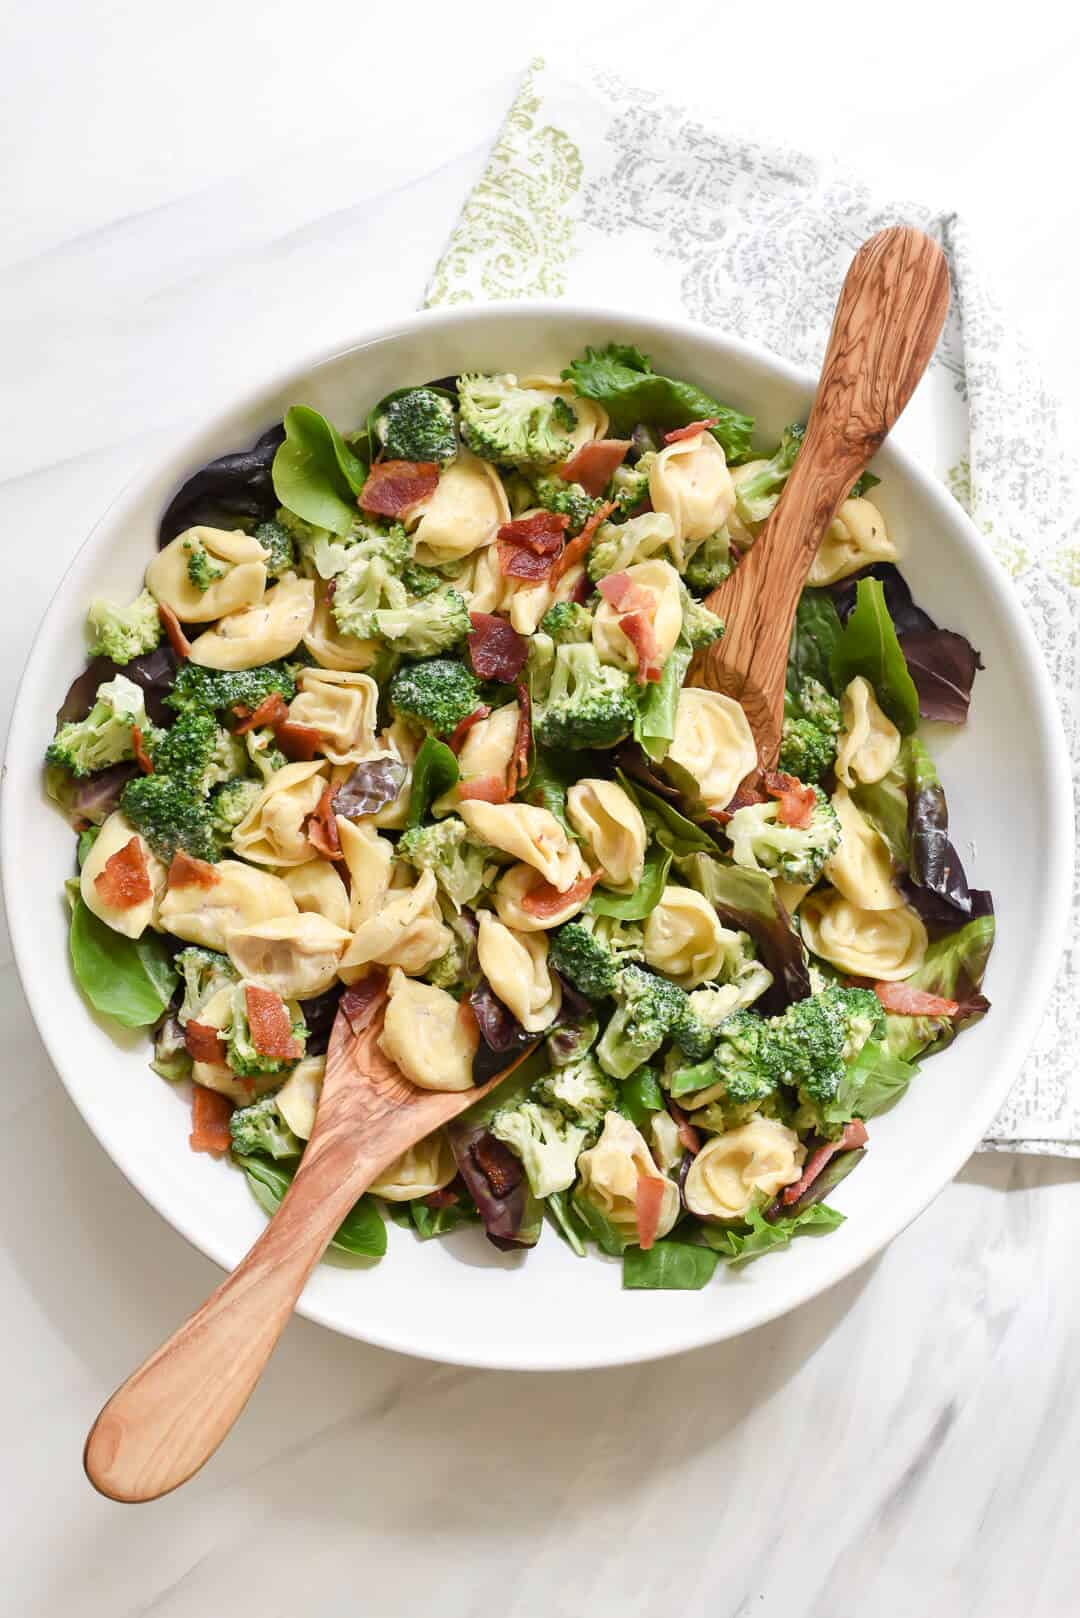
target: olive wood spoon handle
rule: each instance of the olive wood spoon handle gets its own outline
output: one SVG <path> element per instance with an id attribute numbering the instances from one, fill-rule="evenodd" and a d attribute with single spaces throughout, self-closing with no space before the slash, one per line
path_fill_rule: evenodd
<path id="1" fill-rule="evenodd" d="M 945 318 L 949 299 L 949 275 L 943 252 L 928 236 L 911 227 L 892 227 L 875 234 L 857 252 L 843 284 L 805 437 L 778 503 L 752 548 L 706 603 L 726 621 L 726 634 L 697 658 L 690 681 L 736 697 L 747 714 L 763 768 L 775 768 L 780 744 L 788 651 L 797 604 L 819 544 L 845 498 L 908 403 L 931 358 Z"/>
<path id="2" fill-rule="evenodd" d="M 421 1091 L 406 1081 L 377 1044 L 385 998 L 380 996 L 367 1026 L 355 1034 L 340 1012 L 335 1023 L 314 1131 L 285 1199 L 244 1259 L 191 1317 L 127 1379 L 103 1407 L 87 1438 L 83 1460 L 88 1479 L 100 1493 L 125 1504 L 153 1500 L 186 1482 L 216 1450 L 245 1406 L 290 1316 L 307 1279 L 347 1212 L 382 1170 L 412 1144 L 466 1110 L 504 1078 L 534 1047 L 527 1047 L 507 1068 L 482 1085 L 463 1092 Z"/>

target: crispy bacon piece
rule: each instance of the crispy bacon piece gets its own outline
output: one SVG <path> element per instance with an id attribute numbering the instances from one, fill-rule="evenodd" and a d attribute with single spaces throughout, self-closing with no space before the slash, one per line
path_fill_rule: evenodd
<path id="1" fill-rule="evenodd" d="M 284 720 L 274 726 L 274 735 L 279 747 L 292 762 L 309 762 L 314 758 L 322 740 L 321 734 L 316 727 L 298 724 L 290 720 Z"/>
<path id="2" fill-rule="evenodd" d="M 597 439 L 582 445 L 569 460 L 558 469 L 557 476 L 568 482 L 576 482 L 594 499 L 602 494 L 617 467 L 621 464 L 631 446 L 631 440 Z"/>
<path id="3" fill-rule="evenodd" d="M 374 971 L 345 990 L 339 1003 L 339 1011 L 344 1015 L 353 1035 L 360 1035 L 367 1027 L 384 1002 L 387 982 L 386 975 L 383 971 Z"/>
<path id="4" fill-rule="evenodd" d="M 468 734 L 475 725 L 490 715 L 491 709 L 489 705 L 481 704 L 471 713 L 461 720 L 449 737 L 447 744 L 455 755 L 459 753 Z"/>
<path id="5" fill-rule="evenodd" d="M 637 1181 L 635 1206 L 639 1245 L 643 1251 L 649 1250 L 656 1240 L 663 1204 L 664 1194 L 667 1182 L 661 1178 L 639 1173 Z"/>
<path id="6" fill-rule="evenodd" d="M 724 824 L 729 822 L 738 809 L 757 803 L 766 802 L 768 795 L 762 787 L 763 773 L 760 766 L 755 766 L 740 783 L 733 797 L 724 810 L 712 811 L 712 817 Z"/>
<path id="7" fill-rule="evenodd" d="M 457 792 L 459 801 L 474 800 L 497 804 L 508 802 L 507 786 L 505 778 L 497 775 L 486 775 L 458 783 Z"/>
<path id="8" fill-rule="evenodd" d="M 499 542 L 497 548 L 500 572 L 505 577 L 537 582 L 550 574 L 556 559 L 554 553 L 539 553 L 528 547 Z"/>
<path id="9" fill-rule="evenodd" d="M 457 1019 L 469 1038 L 475 1037 L 479 1042 L 480 1034 L 480 1026 L 474 1009 L 468 996 L 463 996 L 458 1005 Z"/>
<path id="10" fill-rule="evenodd" d="M 656 605 L 656 597 L 654 592 L 634 582 L 625 570 L 603 577 L 596 586 L 606 602 L 618 613 L 654 609 Z"/>
<path id="11" fill-rule="evenodd" d="M 374 464 L 371 468 L 358 500 L 359 508 L 366 513 L 394 518 L 406 515 L 416 506 L 431 497 L 438 485 L 440 470 L 438 463 L 416 463 L 398 460 L 385 460 Z"/>
<path id="12" fill-rule="evenodd" d="M 508 801 L 513 798 L 518 788 L 528 774 L 529 758 L 532 743 L 531 720 L 531 705 L 528 687 L 524 681 L 518 681 L 516 688 L 518 707 L 518 719 L 513 749 L 507 768 L 506 788 Z"/>
<path id="13" fill-rule="evenodd" d="M 288 1010 L 283 1000 L 274 991 L 249 983 L 245 987 L 245 998 L 248 1021 L 255 1050 L 260 1054 L 274 1059 L 295 1060 L 303 1055 L 302 1045 L 293 1037 Z"/>
<path id="14" fill-rule="evenodd" d="M 520 899 L 521 908 L 539 919 L 559 914 L 565 907 L 582 903 L 589 895 L 603 873 L 599 871 L 581 879 L 563 893 L 551 884 L 543 881 L 527 891 Z"/>
<path id="15" fill-rule="evenodd" d="M 332 860 L 339 860 L 343 858 L 335 813 L 333 807 L 333 788 L 327 783 L 314 813 L 309 817 L 306 828 L 307 838 L 321 855 Z"/>
<path id="16" fill-rule="evenodd" d="M 782 772 L 768 772 L 764 778 L 764 785 L 768 795 L 779 800 L 777 818 L 785 825 L 802 829 L 809 827 L 816 804 L 816 794 L 813 787 L 805 785 L 792 776 Z"/>
<path id="17" fill-rule="evenodd" d="M 158 614 L 170 644 L 178 659 L 185 660 L 190 657 L 191 643 L 187 640 L 174 611 L 163 603 L 158 602 Z"/>
<path id="18" fill-rule="evenodd" d="M 221 879 L 213 864 L 191 856 L 182 850 L 177 849 L 170 864 L 167 876 L 167 888 L 171 890 L 196 886 L 204 889 L 208 889 L 219 883 Z"/>
<path id="19" fill-rule="evenodd" d="M 135 834 L 125 845 L 110 856 L 102 869 L 94 878 L 94 886 L 103 903 L 116 910 L 128 910 L 152 898 L 152 889 L 146 859 L 139 837 Z"/>
<path id="20" fill-rule="evenodd" d="M 426 1206 L 434 1210 L 440 1210 L 454 1205 L 460 1200 L 458 1193 L 446 1187 L 428 1194 L 419 1200 Z M 462 1005 L 468 1003 L 463 1001 Z"/>
<path id="21" fill-rule="evenodd" d="M 515 630 L 507 620 L 492 614 L 471 611 L 472 630 L 467 639 L 473 670 L 479 678 L 497 680 L 506 684 L 516 679 L 525 664 L 528 652 L 528 641 Z"/>
<path id="22" fill-rule="evenodd" d="M 154 773 L 154 766 L 149 756 L 145 751 L 143 735 L 139 726 L 133 725 L 131 729 L 133 754 L 140 769 L 146 775 Z"/>
<path id="23" fill-rule="evenodd" d="M 516 519 L 499 527 L 496 538 L 501 543 L 526 548 L 541 554 L 552 554 L 560 549 L 569 519 L 566 515 L 542 510 L 525 517 Z"/>
<path id="24" fill-rule="evenodd" d="M 701 1143 L 700 1135 L 697 1129 L 692 1125 L 686 1112 L 669 1097 L 666 1103 L 668 1111 L 672 1119 L 676 1122 L 680 1141 L 692 1156 L 696 1156 L 700 1149 Z"/>
<path id="25" fill-rule="evenodd" d="M 269 693 L 252 711 L 245 704 L 236 704 L 232 710 L 238 721 L 234 728 L 236 734 L 242 734 L 265 725 L 275 726 L 288 720 L 288 707 L 280 690 Z"/>
<path id="26" fill-rule="evenodd" d="M 954 1017 L 959 1009 L 959 1002 L 911 987 L 901 982 L 877 982 L 872 987 L 885 1011 L 899 1015 Z"/>
<path id="27" fill-rule="evenodd" d="M 664 440 L 666 444 L 678 442 L 694 436 L 719 424 L 719 418 L 707 418 L 700 421 L 693 422 L 683 427 L 665 433 Z"/>
<path id="28" fill-rule="evenodd" d="M 232 1142 L 228 1123 L 234 1106 L 227 1096 L 196 1083 L 193 1087 L 192 1098 L 192 1131 L 189 1137 L 190 1148 L 195 1151 L 221 1154 L 229 1150 Z"/>
<path id="29" fill-rule="evenodd" d="M 868 1138 L 867 1130 L 862 1120 L 856 1119 L 846 1125 L 838 1140 L 826 1142 L 816 1148 L 806 1160 L 800 1179 L 793 1184 L 785 1187 L 781 1195 L 781 1201 L 785 1207 L 799 1200 L 819 1176 L 833 1156 L 840 1152 L 864 1146 Z"/>
<path id="30" fill-rule="evenodd" d="M 185 1026 L 185 1042 L 188 1052 L 195 1061 L 220 1064 L 226 1062 L 226 1048 L 217 1028 L 190 1019 Z"/>
<path id="31" fill-rule="evenodd" d="M 588 551 L 597 528 L 614 509 L 614 502 L 608 501 L 601 505 L 587 521 L 579 535 L 568 543 L 556 559 L 549 578 L 550 585 L 554 586 L 572 566 L 583 560 Z"/>
<path id="32" fill-rule="evenodd" d="M 658 682 L 663 672 L 652 619 L 644 612 L 635 611 L 621 615 L 618 621 L 620 630 L 633 647 L 637 658 L 637 682 L 641 685 Z"/>

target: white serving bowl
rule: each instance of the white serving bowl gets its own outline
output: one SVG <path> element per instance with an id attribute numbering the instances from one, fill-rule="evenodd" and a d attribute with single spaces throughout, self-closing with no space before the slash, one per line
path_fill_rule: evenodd
<path id="1" fill-rule="evenodd" d="M 410 1354 L 488 1368 L 567 1369 L 648 1359 L 740 1334 L 804 1302 L 860 1266 L 908 1224 L 956 1174 L 994 1117 L 1034 1036 L 1061 953 L 1071 879 L 1072 848 L 1068 760 L 1054 696 L 1028 622 L 986 544 L 949 494 L 901 451 L 888 445 L 874 463 L 883 483 L 877 493 L 916 598 L 942 623 L 967 633 L 985 660 L 966 728 L 937 727 L 931 742 L 947 789 L 953 824 L 972 882 L 995 892 L 999 933 L 986 980 L 994 1011 L 925 1068 L 900 1106 L 872 1123 L 869 1157 L 832 1199 L 849 1218 L 834 1235 L 806 1241 L 694 1293 L 623 1292 L 619 1264 L 596 1256 L 579 1261 L 552 1232 L 528 1255 L 500 1256 L 475 1228 L 424 1245 L 391 1225 L 388 1256 L 371 1269 L 321 1264 L 299 1303 L 301 1313 L 342 1333 Z M 8 749 L 2 840 L 5 887 L 16 957 L 32 1012 L 66 1089 L 102 1145 L 145 1198 L 198 1248 L 223 1267 L 235 1266 L 265 1223 L 238 1170 L 188 1148 L 189 1096 L 149 1072 L 147 1036 L 108 1029 L 87 1007 L 69 970 L 62 884 L 73 871 L 73 834 L 42 791 L 40 760 L 66 687 L 83 665 L 85 606 L 96 593 L 129 600 L 140 588 L 164 504 L 185 477 L 216 455 L 248 445 L 293 403 L 309 403 L 349 429 L 391 388 L 466 370 L 556 371 L 587 344 L 632 340 L 652 354 L 657 371 L 692 380 L 758 418 L 758 442 L 771 446 L 789 421 L 806 417 L 814 380 L 754 347 L 690 325 L 552 303 L 471 308 L 415 315 L 253 388 L 121 497 L 87 538 L 46 613 L 21 684 Z"/>

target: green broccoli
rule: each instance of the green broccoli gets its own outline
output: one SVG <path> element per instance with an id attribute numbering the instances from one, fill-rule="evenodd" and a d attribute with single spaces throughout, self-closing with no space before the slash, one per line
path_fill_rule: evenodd
<path id="1" fill-rule="evenodd" d="M 164 632 L 155 598 L 146 589 L 127 607 L 120 607 L 100 598 L 92 600 L 88 613 L 91 656 L 106 656 L 118 665 L 125 665 L 137 657 L 155 650 L 160 643 Z"/>
<path id="2" fill-rule="evenodd" d="M 410 594 L 418 598 L 423 598 L 431 595 L 445 583 L 444 579 L 437 571 L 411 561 L 402 568 L 402 581 Z"/>
<path id="3" fill-rule="evenodd" d="M 134 827 L 143 835 L 155 854 L 167 864 L 179 847 L 195 858 L 213 862 L 221 856 L 207 801 L 195 795 L 191 785 L 185 779 L 156 772 L 132 779 L 123 790 L 121 808 Z"/>
<path id="4" fill-rule="evenodd" d="M 574 412 L 562 397 L 538 390 L 518 386 L 516 377 L 507 374 L 494 376 L 462 375 L 457 379 L 462 434 L 471 451 L 490 462 L 517 467 L 548 466 L 567 459 L 573 450 L 572 432 L 577 420 Z"/>
<path id="5" fill-rule="evenodd" d="M 786 694 L 779 768 L 805 782 L 820 783 L 834 764 L 837 750 L 837 739 L 842 728 L 842 717 L 840 704 L 819 681 L 811 677 L 803 681 L 796 695 Z"/>
<path id="6" fill-rule="evenodd" d="M 736 864 L 796 883 L 814 884 L 841 841 L 841 827 L 834 808 L 820 788 L 814 785 L 815 804 L 808 827 L 789 826 L 778 820 L 779 804 L 775 801 L 751 804 L 737 810 L 725 828 L 732 847 L 732 856 Z"/>
<path id="7" fill-rule="evenodd" d="M 251 1104 L 234 1110 L 229 1121 L 233 1152 L 241 1156 L 262 1155 L 277 1159 L 290 1159 L 301 1155 L 304 1144 L 293 1132 L 279 1110 L 275 1095 L 268 1094 Z"/>
<path id="8" fill-rule="evenodd" d="M 373 412 L 374 433 L 382 445 L 388 458 L 413 462 L 434 462 L 445 464 L 455 457 L 457 450 L 453 403 L 449 398 L 428 387 L 418 387 L 390 395 Z"/>
<path id="9" fill-rule="evenodd" d="M 802 682 L 794 702 L 801 716 L 833 736 L 838 735 L 844 726 L 840 702 L 816 679 L 809 677 Z"/>
<path id="10" fill-rule="evenodd" d="M 395 650 L 409 656 L 428 657 L 458 645 L 473 630 L 466 600 L 453 588 L 448 587 L 423 599 L 415 599 L 397 608 L 379 609 L 371 613 L 371 633 Z M 335 594 L 335 615 L 337 599 Z"/>
<path id="11" fill-rule="evenodd" d="M 182 712 L 168 731 L 160 732 L 152 751 L 155 772 L 173 776 L 203 796 L 214 786 L 243 774 L 248 763 L 243 738 L 224 730 L 209 712 L 190 709 Z"/>
<path id="12" fill-rule="evenodd" d="M 555 644 L 585 643 L 592 639 L 593 616 L 584 606 L 576 602 L 560 601 L 551 606 L 541 619 L 540 630 L 551 638 Z"/>
<path id="13" fill-rule="evenodd" d="M 187 576 L 192 585 L 201 592 L 205 592 L 213 584 L 225 576 L 227 569 L 224 565 L 213 560 L 203 544 L 198 539 L 189 537 L 182 540 L 182 548 L 187 554 Z"/>
<path id="14" fill-rule="evenodd" d="M 649 470 L 655 458 L 655 452 L 646 451 L 633 466 L 623 464 L 616 468 L 611 479 L 608 494 L 615 503 L 617 516 L 632 516 L 649 494 Z"/>
<path id="15" fill-rule="evenodd" d="M 269 1057 L 257 1050 L 250 1029 L 247 1012 L 245 984 L 239 981 L 234 989 L 230 1019 L 227 1029 L 223 1031 L 227 1046 L 227 1061 L 231 1070 L 239 1077 L 252 1077 L 288 1071 L 303 1056 L 307 1035 L 306 1022 L 299 1010 L 291 1011 L 291 1034 L 299 1049 L 296 1056 L 288 1058 Z"/>
<path id="16" fill-rule="evenodd" d="M 297 548 L 288 527 L 279 520 L 268 520 L 260 523 L 254 529 L 254 537 L 269 553 L 266 565 L 268 577 L 274 580 L 297 566 Z"/>
<path id="17" fill-rule="evenodd" d="M 796 423 L 784 431 L 779 445 L 771 458 L 746 470 L 746 476 L 736 478 L 736 510 L 742 521 L 748 525 L 764 521 L 771 513 L 794 464 L 805 433 L 805 426 Z"/>
<path id="18" fill-rule="evenodd" d="M 541 476 L 535 478 L 529 487 L 529 497 L 528 503 L 567 517 L 569 521 L 567 533 L 570 537 L 578 534 L 602 503 L 601 499 L 590 496 L 580 484 L 567 481 L 556 475 Z"/>
<path id="19" fill-rule="evenodd" d="M 529 1099 L 525 1099 L 496 1113 L 490 1125 L 491 1133 L 506 1144 L 522 1160 L 532 1193 L 539 1199 L 567 1189 L 575 1182 L 577 1157 L 589 1141 L 589 1131 L 573 1122 L 561 1111 Z"/>
<path id="20" fill-rule="evenodd" d="M 182 1003 L 177 1014 L 179 1022 L 184 1025 L 192 1018 L 198 1020 L 200 1012 L 221 989 L 238 982 L 238 976 L 227 956 L 200 946 L 188 946 L 177 953 L 173 963 L 184 983 L 184 994 Z"/>
<path id="21" fill-rule="evenodd" d="M 555 664 L 555 644 L 549 635 L 538 629 L 528 640 L 528 646 L 525 670 L 529 685 L 531 699 L 534 706 L 545 699 L 549 691 Z"/>
<path id="22" fill-rule="evenodd" d="M 263 788 L 263 782 L 247 778 L 230 779 L 211 795 L 209 804 L 212 830 L 223 848 L 230 845 L 233 833 L 249 812 Z"/>
<path id="23" fill-rule="evenodd" d="M 615 1082 L 606 1074 L 593 1057 L 586 1056 L 578 1061 L 557 1067 L 540 1079 L 534 1088 L 535 1097 L 542 1103 L 558 1110 L 590 1135 L 600 1132 L 606 1112 L 618 1109 L 619 1095 Z"/>
<path id="24" fill-rule="evenodd" d="M 255 768 L 264 783 L 279 769 L 284 767 L 289 761 L 283 751 L 278 747 L 273 729 L 269 726 L 261 726 L 245 732 L 243 739 L 249 761 Z"/>
<path id="25" fill-rule="evenodd" d="M 719 1101 L 724 1109 L 725 1127 L 730 1127 L 756 1110 L 775 1094 L 781 1077 L 782 1065 L 768 1022 L 752 1012 L 741 1009 L 726 1017 L 715 1031 L 715 1044 L 709 1057 L 687 1067 L 672 1062 L 666 1081 L 672 1096 L 679 1099 L 690 1096 L 689 1106 L 698 1106 Z"/>
<path id="26" fill-rule="evenodd" d="M 472 903 L 489 884 L 494 872 L 491 862 L 495 856 L 493 850 L 473 840 L 464 822 L 455 814 L 435 823 L 416 826 L 402 835 L 397 844 L 397 855 L 419 870 L 431 869 L 439 885 L 456 909 Z"/>
<path id="27" fill-rule="evenodd" d="M 734 565 L 731 553 L 731 541 L 727 528 L 723 527 L 697 547 L 688 561 L 683 573 L 685 583 L 700 594 L 706 594 L 721 584 L 731 573 Z"/>
<path id="28" fill-rule="evenodd" d="M 597 1047 L 597 1058 L 606 1072 L 614 1078 L 624 1079 L 645 1063 L 675 1031 L 685 1014 L 687 999 L 685 992 L 667 980 L 632 964 L 620 967 L 613 991 L 618 1006 L 605 1030 Z"/>
<path id="29" fill-rule="evenodd" d="M 558 1023 L 544 1035 L 547 1059 L 556 1067 L 568 1066 L 579 1062 L 591 1051 L 599 1036 L 600 1023 L 596 1008 L 591 1006 L 571 1016 L 564 1005 L 564 1011 Z"/>
<path id="30" fill-rule="evenodd" d="M 611 918 L 586 914 L 565 924 L 549 935 L 549 957 L 552 965 L 576 988 L 590 999 L 604 998 L 614 993 L 619 970 L 623 963 L 644 959 L 643 934 L 641 926 Z"/>
<path id="31" fill-rule="evenodd" d="M 266 697 L 277 690 L 288 703 L 296 694 L 296 681 L 281 662 L 274 662 L 244 670 L 232 671 L 218 670 L 186 661 L 181 665 L 171 690 L 165 699 L 167 705 L 179 711 L 189 708 L 197 710 L 232 710 L 240 705 L 252 713 Z"/>
<path id="32" fill-rule="evenodd" d="M 138 726 L 147 745 L 151 744 L 155 733 L 148 723 L 143 690 L 124 675 L 116 675 L 113 679 L 98 686 L 93 707 L 84 719 L 62 723 L 46 751 L 46 764 L 61 767 L 78 778 L 134 757 L 132 728 Z"/>
<path id="33" fill-rule="evenodd" d="M 479 684 L 462 662 L 449 658 L 435 658 L 430 660 L 406 665 L 396 672 L 389 683 L 387 696 L 390 710 L 396 717 L 419 725 L 437 736 L 449 736 L 461 721 L 479 706 Z"/>
<path id="34" fill-rule="evenodd" d="M 693 649 L 698 650 L 705 648 L 721 637 L 725 630 L 724 621 L 686 591 L 683 591 L 683 627 Z"/>
<path id="35" fill-rule="evenodd" d="M 666 513 L 649 512 L 618 525 L 608 521 L 598 527 L 588 554 L 587 569 L 589 578 L 595 583 L 607 575 L 625 570 L 630 566 L 660 554 L 670 561 L 669 545 L 674 536 L 674 523 Z"/>
<path id="36" fill-rule="evenodd" d="M 631 733 L 637 712 L 635 688 L 628 673 L 602 663 L 593 644 L 570 644 L 557 647 L 548 690 L 534 717 L 534 735 L 541 745 L 554 749 L 606 748 L 615 746 Z"/>
<path id="37" fill-rule="evenodd" d="M 341 632 L 365 640 L 374 638 L 377 633 L 376 616 L 380 610 L 399 610 L 407 606 L 408 596 L 405 586 L 383 556 L 369 553 L 365 546 L 357 546 L 347 568 L 338 576 L 332 602 L 332 612 L 336 625 Z"/>
<path id="38" fill-rule="evenodd" d="M 855 1060 L 868 1040 L 882 1038 L 886 1027 L 884 1010 L 872 990 L 849 988 L 833 983 L 810 997 L 794 1003 L 768 1025 L 773 1067 L 781 1081 L 797 1090 L 800 1106 L 796 1119 L 797 1128 L 812 1128 L 822 1135 L 835 1135 L 850 1116 L 835 1116 L 835 1104 L 847 1064 Z"/>

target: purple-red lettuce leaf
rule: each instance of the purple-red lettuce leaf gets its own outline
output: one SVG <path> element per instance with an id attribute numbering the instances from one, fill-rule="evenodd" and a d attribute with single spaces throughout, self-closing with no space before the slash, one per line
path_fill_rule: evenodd
<path id="1" fill-rule="evenodd" d="M 408 772 L 405 764 L 391 756 L 363 761 L 356 765 L 348 777 L 338 788 L 333 797 L 332 806 L 335 813 L 351 819 L 374 814 L 396 799 L 405 781 Z"/>
<path id="2" fill-rule="evenodd" d="M 279 423 L 262 434 L 251 449 L 224 455 L 213 460 L 190 477 L 172 498 L 160 521 L 158 543 L 161 548 L 192 526 L 204 524 L 235 529 L 238 519 L 272 519 L 279 503 L 272 484 L 271 467 L 277 450 L 285 437 L 284 425 Z"/>
<path id="3" fill-rule="evenodd" d="M 959 1032 L 977 1022 L 989 1008 L 989 1002 L 981 991 L 985 970 L 994 941 L 995 919 L 991 912 L 967 921 L 963 926 L 931 942 L 922 966 L 904 981 L 906 987 L 956 1001 L 958 1009 L 952 1016 L 906 1016 L 888 1012 L 884 1045 L 889 1052 L 907 1062 L 945 1049 Z"/>
<path id="4" fill-rule="evenodd" d="M 485 1123 L 470 1123 L 465 1115 L 447 1125 L 447 1133 L 459 1172 L 475 1204 L 489 1240 L 501 1250 L 535 1246 L 542 1228 L 542 1204 L 532 1195 L 523 1165 L 510 1148 L 492 1134 Z"/>
<path id="5" fill-rule="evenodd" d="M 953 631 L 937 629 L 900 634 L 899 642 L 919 696 L 920 718 L 958 725 L 966 723 L 976 671 L 983 667 L 979 654 L 963 635 Z"/>
<path id="6" fill-rule="evenodd" d="M 908 775 L 910 848 L 909 857 L 909 875 L 913 884 L 933 894 L 965 917 L 971 914 L 971 895 L 960 858 L 948 835 L 949 819 L 945 793 L 930 755 L 918 737 L 910 737 L 903 747 Z"/>
<path id="7" fill-rule="evenodd" d="M 173 685 L 177 670 L 177 659 L 170 647 L 162 646 L 122 666 L 103 656 L 95 657 L 71 684 L 56 717 L 57 728 L 63 723 L 83 720 L 93 707 L 98 687 L 121 673 L 143 690 L 148 717 L 155 725 L 166 727 L 174 717 L 164 705 L 164 698 Z"/>

